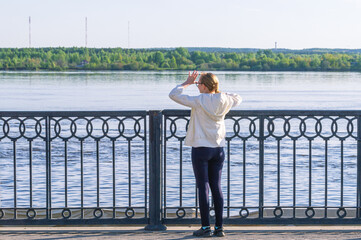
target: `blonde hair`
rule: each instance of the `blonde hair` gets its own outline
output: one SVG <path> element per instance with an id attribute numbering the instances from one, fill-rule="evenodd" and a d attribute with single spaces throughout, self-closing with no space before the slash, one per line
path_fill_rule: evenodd
<path id="1" fill-rule="evenodd" d="M 219 88 L 219 81 L 216 75 L 215 75 L 211 73 L 201 73 L 199 81 L 207 87 L 210 92 L 220 93 Z"/>

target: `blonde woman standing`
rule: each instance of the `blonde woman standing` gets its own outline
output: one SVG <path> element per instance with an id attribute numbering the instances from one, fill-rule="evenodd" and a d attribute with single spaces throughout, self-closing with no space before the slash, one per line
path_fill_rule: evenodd
<path id="1" fill-rule="evenodd" d="M 221 237 L 225 236 L 223 228 L 223 206 L 224 202 L 221 187 L 221 175 L 225 156 L 223 148 L 225 145 L 225 138 L 226 134 L 224 121 L 225 115 L 229 112 L 231 108 L 240 104 L 242 99 L 238 94 L 224 93 L 219 91 L 219 82 L 217 77 L 211 73 L 201 73 L 198 83 L 196 81 L 198 74 L 197 70 L 192 73 L 190 71 L 187 80 L 182 84 L 177 86 L 170 92 L 169 97 L 176 102 L 180 104 L 191 108 L 191 116 L 185 140 L 185 145 L 192 147 L 192 164 L 198 190 L 199 194 L 199 202 L 202 226 L 201 228 L 193 233 L 194 236 L 205 237 L 216 236 Z M 213 235 L 210 228 L 209 217 L 209 187 L 211 188 L 214 204 L 216 221 Z M 198 96 L 191 96 L 183 94 L 183 90 L 192 84 L 196 84 L 200 93 Z"/>

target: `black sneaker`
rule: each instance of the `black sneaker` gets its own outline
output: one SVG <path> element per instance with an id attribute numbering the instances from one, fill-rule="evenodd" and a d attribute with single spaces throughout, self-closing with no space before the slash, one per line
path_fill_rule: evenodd
<path id="1" fill-rule="evenodd" d="M 220 228 L 215 228 L 215 229 L 213 233 L 214 236 L 219 237 L 224 237 L 225 235 L 223 228 L 224 227 L 218 227 Z"/>
<path id="2" fill-rule="evenodd" d="M 198 230 L 193 232 L 193 236 L 202 237 L 212 237 L 212 232 L 210 228 L 203 229 L 202 227 Z"/>

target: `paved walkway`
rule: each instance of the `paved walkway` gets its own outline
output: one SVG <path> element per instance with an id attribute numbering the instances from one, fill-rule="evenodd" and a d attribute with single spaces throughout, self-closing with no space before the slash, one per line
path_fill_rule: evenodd
<path id="1" fill-rule="evenodd" d="M 0 240 L 17 239 L 25 240 L 32 239 L 84 239 L 88 240 L 103 239 L 193 239 L 197 239 L 191 235 L 198 227 L 194 226 L 169 226 L 167 231 L 155 232 L 144 231 L 142 227 L 122 226 L 118 227 L 98 226 L 76 227 L 78 226 L 66 227 L 0 227 Z M 323 239 L 352 240 L 361 239 L 361 226 L 247 226 L 243 227 L 225 226 L 227 236 L 222 239 L 253 239 L 257 240 L 284 239 Z"/>

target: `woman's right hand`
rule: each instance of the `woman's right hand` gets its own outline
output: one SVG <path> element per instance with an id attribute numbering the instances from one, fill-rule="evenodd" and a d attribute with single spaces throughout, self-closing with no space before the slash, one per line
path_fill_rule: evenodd
<path id="1" fill-rule="evenodd" d="M 199 75 L 197 71 L 195 69 L 192 74 L 190 71 L 187 79 L 187 80 L 181 85 L 186 86 L 193 84 L 195 84 L 197 76 Z"/>

